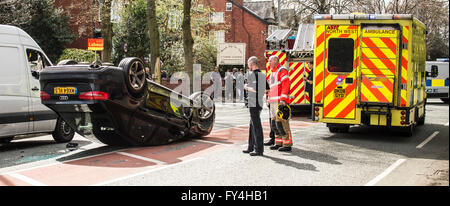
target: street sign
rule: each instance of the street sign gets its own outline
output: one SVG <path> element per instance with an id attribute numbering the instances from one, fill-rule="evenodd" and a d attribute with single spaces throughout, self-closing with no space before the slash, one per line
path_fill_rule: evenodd
<path id="1" fill-rule="evenodd" d="M 246 45 L 245 43 L 220 43 L 218 47 L 217 61 L 218 65 L 245 65 Z"/>
<path id="2" fill-rule="evenodd" d="M 104 47 L 104 39 L 88 39 L 88 50 L 98 51 L 102 51 Z"/>

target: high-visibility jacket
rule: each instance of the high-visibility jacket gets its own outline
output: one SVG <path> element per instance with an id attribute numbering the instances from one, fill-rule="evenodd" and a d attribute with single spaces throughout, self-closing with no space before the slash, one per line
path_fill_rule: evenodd
<path id="1" fill-rule="evenodd" d="M 268 96 L 268 102 L 278 102 L 283 101 L 288 104 L 290 103 L 289 98 L 289 88 L 290 90 L 289 75 L 288 70 L 283 66 L 279 63 L 276 68 L 272 68 L 269 66 L 271 73 L 268 80 L 270 89 Z"/>

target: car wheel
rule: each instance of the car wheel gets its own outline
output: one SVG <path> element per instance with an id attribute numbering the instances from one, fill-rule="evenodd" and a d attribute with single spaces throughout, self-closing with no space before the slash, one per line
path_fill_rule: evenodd
<path id="1" fill-rule="evenodd" d="M 134 57 L 130 57 L 124 59 L 120 62 L 118 67 L 123 69 L 122 70 L 124 71 L 125 75 L 124 77 L 128 92 L 133 96 L 137 98 L 139 98 L 143 96 L 147 87 L 146 73 L 144 63 L 138 58 Z"/>
<path id="2" fill-rule="evenodd" d="M 60 63 L 59 61 L 57 65 L 74 65 L 78 64 L 78 62 L 74 60 L 70 59 L 64 59 L 66 60 L 61 60 Z"/>
<path id="3" fill-rule="evenodd" d="M 58 118 L 57 122 L 56 127 L 52 135 L 55 141 L 59 143 L 64 143 L 69 142 L 73 139 L 75 131 L 63 120 L 60 118 Z"/>
<path id="4" fill-rule="evenodd" d="M 214 101 L 211 96 L 210 96 L 203 92 L 198 92 L 200 93 L 195 93 L 191 95 L 190 99 L 194 100 L 194 108 L 198 123 L 195 125 L 196 129 L 195 129 L 197 134 L 193 135 L 196 136 L 204 136 L 210 133 L 212 130 L 214 124 L 215 118 L 215 105 Z"/>

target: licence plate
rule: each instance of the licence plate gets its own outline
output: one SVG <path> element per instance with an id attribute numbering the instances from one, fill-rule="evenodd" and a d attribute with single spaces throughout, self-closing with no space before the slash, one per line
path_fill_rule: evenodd
<path id="1" fill-rule="evenodd" d="M 55 87 L 54 90 L 54 94 L 77 94 L 77 88 L 75 87 Z"/>
<path id="2" fill-rule="evenodd" d="M 335 98 L 345 98 L 346 94 L 346 90 L 342 88 L 338 88 L 334 89 L 334 94 Z"/>

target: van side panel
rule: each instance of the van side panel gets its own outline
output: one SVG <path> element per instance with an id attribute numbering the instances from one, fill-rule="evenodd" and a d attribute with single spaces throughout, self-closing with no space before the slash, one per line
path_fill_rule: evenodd
<path id="1" fill-rule="evenodd" d="M 0 137 L 18 134 L 28 133 L 30 131 L 29 112 L 29 102 L 28 85 L 24 61 L 24 53 L 21 47 L 5 45 L 0 44 L 0 62 L 2 63 L 0 66 L 0 122 Z"/>

